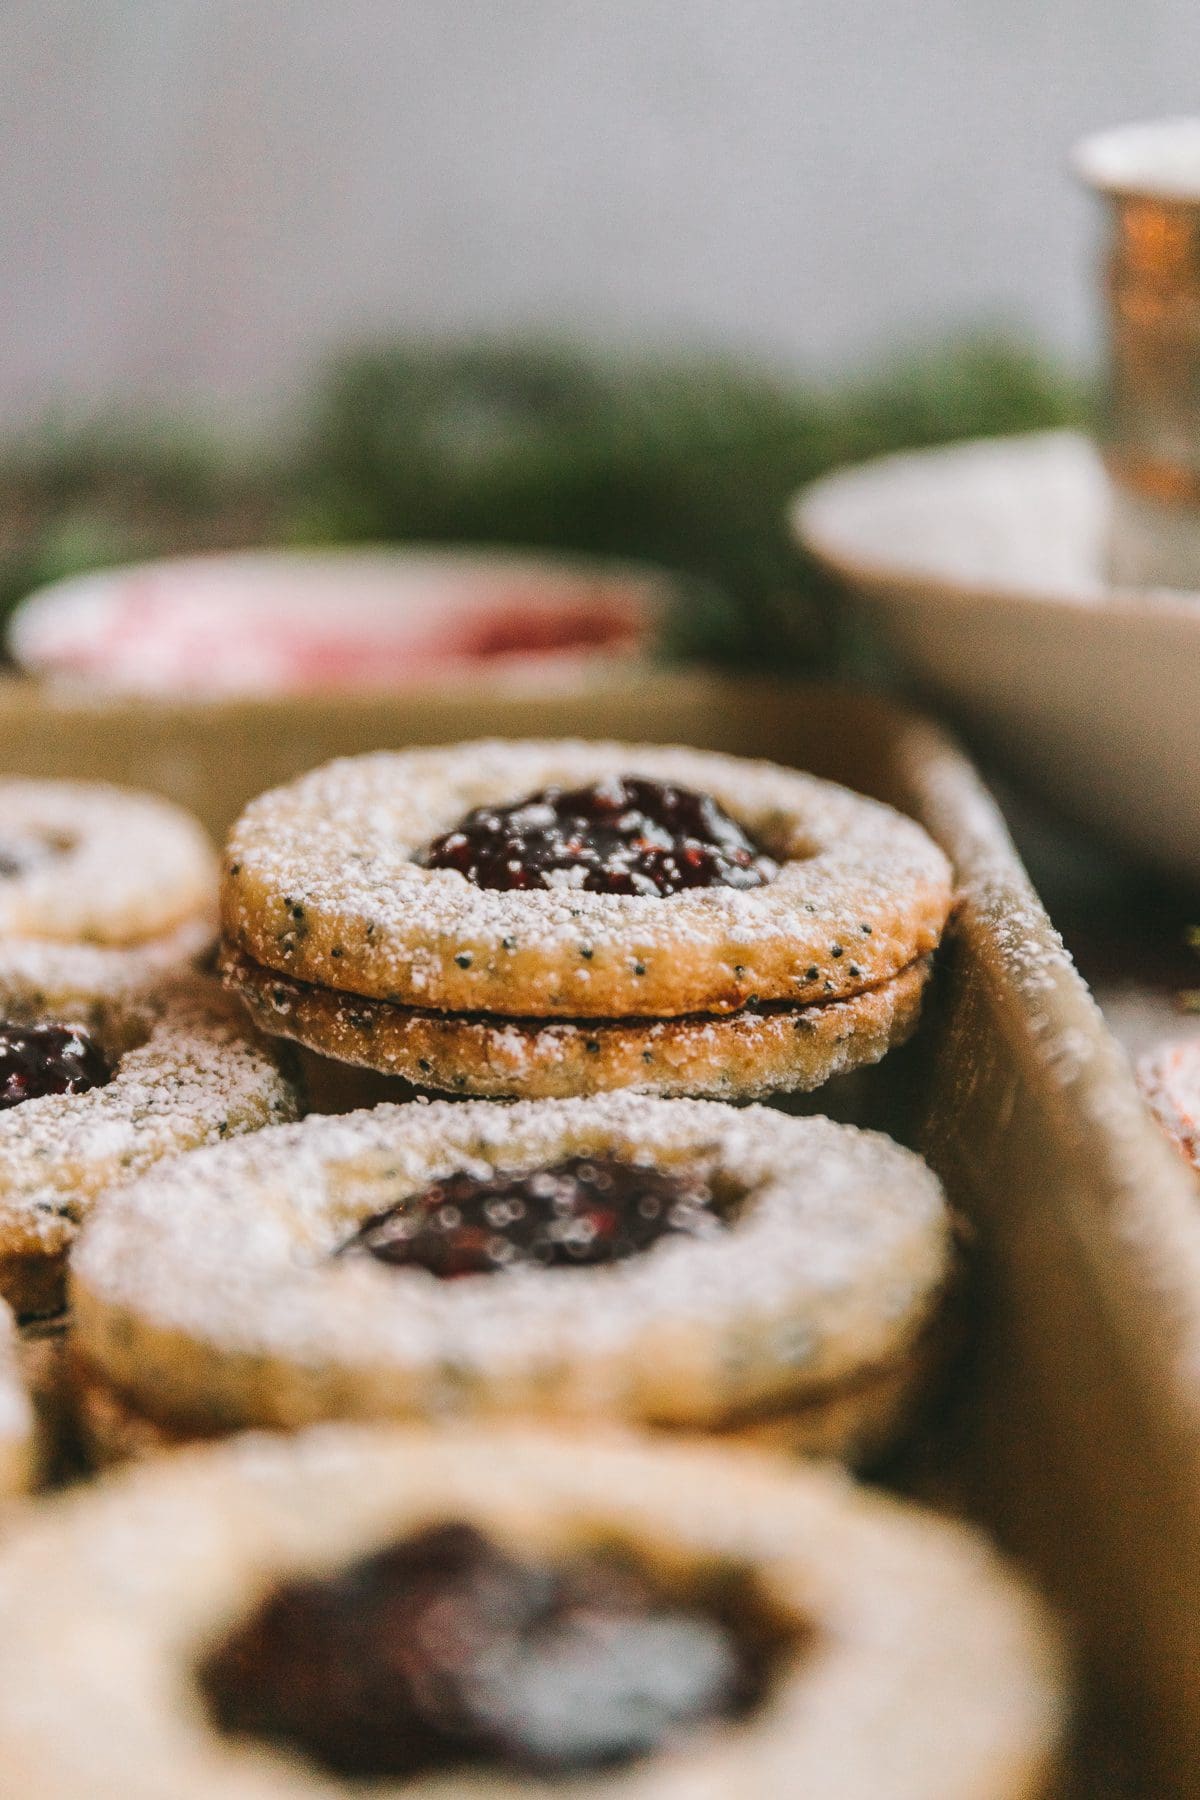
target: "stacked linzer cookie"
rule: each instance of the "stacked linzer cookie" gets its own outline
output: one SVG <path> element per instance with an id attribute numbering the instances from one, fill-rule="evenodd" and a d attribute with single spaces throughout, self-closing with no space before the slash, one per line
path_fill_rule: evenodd
<path id="1" fill-rule="evenodd" d="M 773 766 L 685 750 L 611 744 L 486 742 L 337 762 L 252 804 L 234 831 L 226 861 L 223 908 L 227 976 L 266 1028 L 333 1056 L 449 1093 L 565 1098 L 611 1089 L 741 1100 L 814 1087 L 838 1071 L 875 1060 L 911 1029 L 951 900 L 947 862 L 920 827 L 891 810 L 831 784 Z"/>
<path id="2" fill-rule="evenodd" d="M 50 1505 L 1 1554 L 0 1755 L 15 1800 L 299 1797 L 373 1792 L 761 1798 L 804 1792 L 855 1800 L 1005 1800 L 1044 1792 L 1062 1728 L 1063 1684 L 1056 1638 L 1038 1605 L 978 1540 L 811 1460 L 870 1461 L 897 1440 L 943 1354 L 956 1248 L 943 1190 L 920 1158 L 880 1135 L 754 1103 L 874 1062 L 912 1030 L 952 897 L 946 860 L 916 825 L 885 807 L 791 771 L 718 756 L 613 743 L 483 743 L 340 761 L 253 803 L 232 832 L 224 864 L 222 970 L 264 1034 L 437 1094 L 265 1127 L 105 1179 L 71 1258 L 70 1407 L 95 1462 L 135 1462 Z"/>
<path id="3" fill-rule="evenodd" d="M 298 1114 L 297 1096 L 274 1051 L 256 1036 L 215 983 L 198 976 L 193 965 L 211 948 L 215 927 L 217 859 L 196 821 L 161 800 L 100 784 L 0 779 L 0 1292 L 22 1317 L 53 1314 L 63 1306 L 66 1253 L 82 1218 L 99 1193 L 169 1155 Z"/>

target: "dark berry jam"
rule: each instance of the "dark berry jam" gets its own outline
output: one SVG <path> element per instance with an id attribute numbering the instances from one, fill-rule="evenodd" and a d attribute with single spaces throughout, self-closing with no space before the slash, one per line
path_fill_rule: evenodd
<path id="1" fill-rule="evenodd" d="M 85 1027 L 48 1024 L 28 1026 L 0 1022 L 0 1110 L 11 1108 L 27 1100 L 48 1095 L 79 1094 L 106 1084 L 114 1072 L 103 1050 Z"/>
<path id="2" fill-rule="evenodd" d="M 674 1233 L 706 1235 L 722 1228 L 721 1216 L 703 1179 L 691 1171 L 668 1171 L 607 1156 L 575 1156 L 549 1168 L 527 1173 L 498 1172 L 485 1180 L 461 1171 L 371 1217 L 341 1249 L 341 1254 L 369 1254 L 388 1264 L 420 1267 L 446 1280 L 519 1267 L 583 1266 L 614 1262 L 644 1251 L 662 1236 Z"/>
<path id="3" fill-rule="evenodd" d="M 24 875 L 47 861 L 67 852 L 73 847 L 75 840 L 71 835 L 52 832 L 26 832 L 19 829 L 14 832 L 10 826 L 6 834 L 0 837 L 0 879 L 11 879 Z"/>
<path id="4" fill-rule="evenodd" d="M 547 1777 L 629 1763 L 697 1721 L 745 1714 L 765 1693 L 772 1646 L 752 1607 L 739 1612 L 731 1592 L 683 1602 L 659 1590 L 637 1564 L 625 1557 L 585 1555 L 555 1565 L 518 1561 L 469 1524 L 431 1526 L 328 1577 L 291 1582 L 269 1595 L 250 1618 L 209 1655 L 198 1676 L 212 1715 L 223 1730 L 286 1742 L 340 1777 L 386 1780 L 480 1764 Z"/>
<path id="5" fill-rule="evenodd" d="M 610 894 L 661 896 L 689 889 L 722 886 L 749 890 L 772 880 L 778 868 L 709 795 L 639 777 L 614 777 L 575 789 L 546 788 L 511 806 L 477 808 L 429 846 L 422 860 L 428 868 L 456 870 L 479 887 L 501 890 L 571 888 Z"/>

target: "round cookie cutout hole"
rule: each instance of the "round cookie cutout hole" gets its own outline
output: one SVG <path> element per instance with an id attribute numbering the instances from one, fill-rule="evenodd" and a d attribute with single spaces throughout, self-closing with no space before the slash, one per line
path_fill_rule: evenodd
<path id="1" fill-rule="evenodd" d="M 451 830 L 436 837 L 417 858 L 426 868 L 456 870 L 476 886 L 503 891 L 562 888 L 617 895 L 666 896 L 683 890 L 719 886 L 745 890 L 765 885 L 778 873 L 777 864 L 710 794 L 635 774 L 607 777 L 576 788 L 547 787 L 506 805 L 492 804 L 473 808 Z M 589 961 L 594 951 L 583 945 L 581 955 Z"/>
<path id="2" fill-rule="evenodd" d="M 108 1084 L 115 1072 L 115 1065 L 92 1032 L 82 1026 L 50 1023 L 22 1024 L 5 1020 L 0 1021 L 0 1111 L 5 1111 L 32 1099 L 68 1094 L 81 1094 Z"/>
<path id="3" fill-rule="evenodd" d="M 125 1055 L 147 1043 L 154 1023 L 150 1010 L 143 1006 L 101 1002 L 87 1009 L 87 1022 L 69 1015 L 76 1008 L 50 1009 L 12 992 L 0 1005 L 0 1113 L 37 1098 L 79 1095 L 111 1084 Z"/>
<path id="4" fill-rule="evenodd" d="M 419 1268 L 444 1280 L 496 1273 L 517 1267 L 565 1269 L 617 1262 L 644 1253 L 666 1235 L 716 1236 L 730 1220 L 730 1197 L 722 1205 L 706 1178 L 695 1168 L 665 1169 L 603 1153 L 573 1155 L 551 1166 L 530 1171 L 495 1171 L 487 1177 L 460 1170 L 368 1217 L 336 1254 L 340 1256 L 369 1256 L 390 1267 Z"/>
<path id="5" fill-rule="evenodd" d="M 395 1780 L 470 1768 L 552 1779 L 635 1764 L 690 1729 L 748 1717 L 766 1697 L 775 1667 L 805 1634 L 773 1617 L 750 1578 L 736 1567 L 675 1572 L 669 1580 L 626 1545 L 610 1541 L 554 1559 L 515 1554 L 469 1522 L 450 1520 L 428 1525 L 332 1574 L 283 1582 L 209 1652 L 196 1674 L 210 1715 L 221 1730 L 293 1746 L 324 1771 L 353 1780 Z"/>
<path id="6" fill-rule="evenodd" d="M 40 832 L 0 832 L 0 881 L 21 877 L 40 865 L 71 853 L 77 841 L 73 834 L 48 829 Z"/>

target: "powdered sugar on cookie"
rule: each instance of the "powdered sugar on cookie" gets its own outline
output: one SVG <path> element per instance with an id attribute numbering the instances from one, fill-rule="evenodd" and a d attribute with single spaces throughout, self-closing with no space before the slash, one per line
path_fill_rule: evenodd
<path id="1" fill-rule="evenodd" d="M 288 1127 L 187 1158 L 111 1196 L 84 1235 L 72 1264 L 80 1351 L 115 1387 L 160 1414 L 289 1425 L 336 1414 L 436 1417 L 459 1412 L 530 1412 L 712 1425 L 742 1408 L 808 1396 L 907 1354 L 928 1320 L 951 1264 L 951 1231 L 939 1183 L 920 1160 L 879 1135 L 754 1108 L 616 1094 L 588 1100 L 391 1107 Z M 701 1171 L 726 1208 L 730 1227 L 715 1240 L 664 1237 L 645 1253 L 606 1267 L 515 1271 L 451 1282 L 335 1254 L 365 1220 L 448 1173 L 543 1169 L 569 1155 L 605 1153 Z"/>
<path id="2" fill-rule="evenodd" d="M 192 816 L 163 800 L 104 784 L 7 778 L 0 780 L 0 940 L 13 937 L 114 946 L 136 945 L 211 912 L 215 896 L 216 860 L 206 835 Z"/>
<path id="3" fill-rule="evenodd" d="M 836 1075 L 877 1061 L 915 1028 L 929 971 L 929 959 L 921 959 L 891 980 L 846 999 L 819 1004 L 746 1009 L 728 1016 L 614 1020 L 507 1019 L 400 1007 L 297 982 L 232 955 L 224 963 L 225 976 L 265 1032 L 294 1039 L 325 1056 L 403 1077 L 419 1088 L 487 1097 L 567 1097 L 621 1089 L 654 1094 L 744 1100 L 784 1091 L 809 1091 Z"/>
<path id="4" fill-rule="evenodd" d="M 151 1006 L 124 1017 L 114 1010 L 106 1015 L 115 1070 L 108 1083 L 79 1094 L 47 1094 L 0 1113 L 0 1283 L 19 1311 L 30 1310 L 29 1293 L 47 1282 L 61 1286 L 61 1258 L 93 1200 L 106 1188 L 142 1173 L 163 1157 L 297 1116 L 297 1094 L 270 1048 L 247 1031 L 236 1007 L 210 984 L 197 979 L 168 990 Z M 45 1311 L 40 1293 L 33 1306 Z"/>
<path id="5" fill-rule="evenodd" d="M 47 1021 L 82 1024 L 105 1035 L 121 1034 L 121 1021 L 137 1016 L 163 987 L 188 974 L 211 947 L 216 923 L 208 916 L 197 916 L 170 932 L 134 946 L 119 947 L 0 936 L 0 1019 L 11 1023 Z"/>
<path id="6" fill-rule="evenodd" d="M 754 999 L 801 1001 L 845 997 L 889 979 L 935 946 L 950 906 L 950 874 L 945 858 L 920 827 L 896 811 L 825 782 L 768 764 L 684 749 L 604 742 L 485 742 L 341 760 L 252 802 L 232 834 L 224 864 L 223 921 L 228 941 L 258 963 L 312 983 L 407 1005 L 523 1016 L 612 1017 L 734 1012 Z M 419 859 L 431 843 L 482 804 L 509 804 L 549 785 L 578 786 L 616 774 L 668 781 L 713 798 L 780 867 L 771 880 L 750 890 L 716 886 L 659 895 L 591 892 L 573 885 L 506 892 L 477 886 L 456 869 L 424 867 Z"/>

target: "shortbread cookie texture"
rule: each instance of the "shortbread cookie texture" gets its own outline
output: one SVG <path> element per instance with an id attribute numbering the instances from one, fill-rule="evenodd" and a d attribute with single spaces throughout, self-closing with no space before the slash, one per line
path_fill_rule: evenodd
<path id="1" fill-rule="evenodd" d="M 162 1424 L 200 1431 L 256 1424 L 293 1428 L 329 1416 L 443 1419 L 463 1414 L 625 1419 L 679 1428 L 732 1429 L 789 1407 L 805 1408 L 824 1449 L 858 1442 L 865 1407 L 874 1444 L 896 1426 L 925 1363 L 924 1345 L 952 1265 L 952 1233 L 940 1186 L 921 1160 L 876 1134 L 765 1110 L 621 1094 L 573 1101 L 412 1105 L 316 1119 L 194 1155 L 109 1196 L 72 1258 L 77 1351 L 86 1377 Z M 818 1424 L 824 1408 L 839 1420 L 834 1443 Z M 665 1198 L 654 1185 L 662 1178 L 683 1185 Z"/>
<path id="2" fill-rule="evenodd" d="M 783 1407 L 748 1408 L 744 1415 L 727 1418 L 711 1436 L 732 1447 L 768 1450 L 788 1456 L 840 1461 L 854 1468 L 870 1468 L 895 1445 L 908 1423 L 927 1398 L 946 1361 L 946 1334 L 936 1321 L 905 1361 L 813 1394 Z M 141 1410 L 78 1357 L 69 1357 L 63 1371 L 62 1388 L 68 1422 L 62 1426 L 92 1471 L 227 1435 L 218 1424 L 171 1423 Z"/>
<path id="3" fill-rule="evenodd" d="M 0 1290 L 20 1315 L 52 1313 L 63 1303 L 65 1254 L 83 1217 L 102 1190 L 141 1174 L 161 1158 L 298 1116 L 297 1092 L 276 1051 L 246 1028 L 238 1009 L 210 982 L 194 976 L 129 1009 L 106 1005 L 96 1032 L 49 1023 L 0 1028 Z"/>
<path id="4" fill-rule="evenodd" d="M 807 1794 L 866 1800 L 1032 1800 L 1046 1792 L 1064 1727 L 1064 1671 L 1057 1638 L 1043 1610 L 979 1538 L 818 1470 L 746 1453 L 504 1430 L 445 1431 L 326 1427 L 287 1441 L 255 1436 L 162 1460 L 49 1502 L 0 1548 L 0 1758 L 8 1800 L 313 1800 L 363 1792 L 504 1800 L 586 1792 L 616 1800 Z"/>
<path id="5" fill-rule="evenodd" d="M 835 1075 L 876 1062 L 908 1038 L 918 1021 L 931 963 L 925 957 L 874 989 L 825 1004 L 748 1008 L 731 1015 L 615 1020 L 543 1020 L 448 1014 L 387 1004 L 296 981 L 229 954 L 221 964 L 226 982 L 243 1000 L 262 1031 L 298 1042 L 325 1056 L 403 1078 L 417 1087 L 481 1097 L 565 1098 L 619 1089 L 662 1095 L 748 1101 L 779 1092 L 811 1091 Z"/>
<path id="6" fill-rule="evenodd" d="M 767 764 L 684 749 L 613 743 L 486 742 L 341 760 L 252 802 L 231 835 L 224 864 L 222 914 L 227 945 L 264 969 L 367 998 L 436 1011 L 544 1018 L 642 1018 L 735 1012 L 751 1003 L 845 999 L 890 980 L 935 948 L 949 909 L 952 887 L 946 859 L 919 826 L 891 809 L 823 781 Z M 512 889 L 479 883 L 506 877 L 480 860 L 498 844 L 512 848 Z M 446 846 L 465 828 L 486 838 L 475 861 Z M 473 816 L 503 810 L 497 829 Z M 629 806 L 602 812 L 605 793 Z M 750 849 L 729 848 L 731 826 Z M 595 845 L 615 846 L 597 868 Z M 675 887 L 660 888 L 667 866 Z"/>
<path id="7" fill-rule="evenodd" d="M 165 936 L 194 921 L 211 918 L 216 886 L 216 860 L 211 846 L 197 820 L 164 800 L 104 784 L 0 778 L 0 950 L 12 939 L 126 948 Z"/>
<path id="8" fill-rule="evenodd" d="M 129 1030 L 161 990 L 192 974 L 214 945 L 215 919 L 207 913 L 142 943 L 117 947 L 0 936 L 0 1021 L 10 1024 L 34 1024 L 47 1021 L 80 1025 L 110 1040 Z"/>

